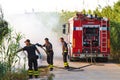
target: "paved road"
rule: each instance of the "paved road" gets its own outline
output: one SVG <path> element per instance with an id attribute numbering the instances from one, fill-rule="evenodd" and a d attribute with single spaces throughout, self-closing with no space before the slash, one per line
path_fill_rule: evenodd
<path id="1" fill-rule="evenodd" d="M 54 80 L 120 80 L 120 67 L 118 65 L 111 63 L 98 63 L 98 64 L 85 67 L 86 68 L 72 70 L 70 71 L 65 70 L 60 68 L 60 69 L 56 68 L 53 70 L 55 71 L 49 72 L 55 75 Z M 80 67 L 85 66 L 90 64 L 88 63 L 74 62 L 70 62 L 70 66 L 75 67 Z M 61 60 L 57 60 L 53 63 L 55 63 L 55 67 L 56 66 L 62 67 L 63 66 L 63 62 Z M 43 79 L 39 79 L 37 80 L 41 80 Z"/>

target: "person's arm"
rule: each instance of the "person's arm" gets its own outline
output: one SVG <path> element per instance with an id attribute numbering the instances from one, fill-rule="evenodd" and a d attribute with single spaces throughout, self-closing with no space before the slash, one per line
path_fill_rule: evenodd
<path id="1" fill-rule="evenodd" d="M 42 56 L 40 52 L 37 48 L 36 46 L 35 48 L 36 50 L 39 55 L 38 55 L 41 60 Z"/>
<path id="2" fill-rule="evenodd" d="M 46 44 L 42 45 L 38 43 L 34 44 L 40 47 L 45 47 L 45 45 Z"/>
<path id="3" fill-rule="evenodd" d="M 26 46 L 16 51 L 17 54 L 18 52 L 26 50 Z"/>
<path id="4" fill-rule="evenodd" d="M 42 47 L 42 45 L 38 43 L 34 44 L 40 47 Z"/>
<path id="5" fill-rule="evenodd" d="M 40 53 L 40 52 L 37 48 L 36 50 L 39 55 Z"/>
<path id="6" fill-rule="evenodd" d="M 44 45 L 41 46 L 44 47 L 45 47 L 45 43 Z"/>
<path id="7" fill-rule="evenodd" d="M 16 53 L 23 51 L 23 48 L 20 49 L 15 52 Z"/>

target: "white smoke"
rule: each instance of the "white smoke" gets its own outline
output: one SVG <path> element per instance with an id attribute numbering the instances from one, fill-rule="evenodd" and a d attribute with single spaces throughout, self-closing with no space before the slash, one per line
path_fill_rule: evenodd
<path id="1" fill-rule="evenodd" d="M 61 46 L 59 41 L 59 37 L 57 33 L 53 31 L 55 30 L 53 29 L 59 29 L 61 30 L 57 30 L 59 34 L 60 31 L 62 34 L 62 30 L 60 29 L 61 25 L 58 24 L 60 24 L 59 21 L 60 17 L 58 13 L 53 12 L 53 13 L 42 12 L 40 13 L 28 13 L 22 14 L 10 15 L 6 17 L 7 20 L 13 28 L 14 30 L 15 28 L 16 32 L 20 32 L 25 35 L 25 39 L 21 40 L 21 45 L 23 48 L 24 44 L 24 40 L 26 39 L 30 39 L 33 44 L 37 43 L 44 44 L 44 38 L 46 38 L 46 37 L 50 39 L 50 41 L 53 45 L 53 46 L 55 57 L 61 57 Z M 44 51 L 39 48 L 43 55 L 44 54 L 46 53 L 42 52 Z"/>

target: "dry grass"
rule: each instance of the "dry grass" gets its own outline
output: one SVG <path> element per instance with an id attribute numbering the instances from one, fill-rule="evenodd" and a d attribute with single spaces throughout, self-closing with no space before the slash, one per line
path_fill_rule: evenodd
<path id="1" fill-rule="evenodd" d="M 15 72 L 11 73 L 13 72 L 7 72 L 5 76 L 4 74 L 4 78 L 3 76 L 2 80 L 27 80 L 27 74 L 25 73 L 21 73 Z"/>
<path id="2" fill-rule="evenodd" d="M 47 67 L 43 68 L 39 68 L 40 73 L 40 77 L 43 78 L 47 78 L 47 80 L 53 80 L 53 77 L 55 77 L 55 75 L 50 73 L 49 68 Z"/>
<path id="3" fill-rule="evenodd" d="M 39 68 L 40 73 L 40 77 L 48 76 L 49 72 L 49 69 L 47 68 Z"/>

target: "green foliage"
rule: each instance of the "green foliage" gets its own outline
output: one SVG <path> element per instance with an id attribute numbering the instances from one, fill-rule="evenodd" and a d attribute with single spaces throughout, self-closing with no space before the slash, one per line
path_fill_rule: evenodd
<path id="1" fill-rule="evenodd" d="M 19 42 L 22 38 L 22 37 L 21 33 L 12 33 L 11 29 L 10 31 L 9 29 L 9 34 L 2 40 L 2 44 L 0 46 L 0 52 L 1 50 L 0 54 L 2 55 L 2 60 L 7 63 L 8 69 L 9 70 L 11 71 L 11 68 L 14 67 L 17 62 L 20 58 L 15 52 L 20 48 L 20 43 Z"/>
<path id="2" fill-rule="evenodd" d="M 75 12 L 67 11 L 63 11 L 59 14 L 61 15 L 60 19 L 60 23 L 64 23 L 68 21 L 68 20 L 74 16 L 75 16 L 76 12 L 75 10 Z"/>
<path id="3" fill-rule="evenodd" d="M 97 9 L 93 11 L 94 16 L 96 14 L 101 17 L 102 15 L 98 8 L 95 8 Z"/>
<path id="4" fill-rule="evenodd" d="M 84 14 L 86 14 L 87 13 L 85 9 L 83 9 L 82 12 Z"/>
<path id="5" fill-rule="evenodd" d="M 20 58 L 15 52 L 19 49 L 20 45 L 19 41 L 23 38 L 22 37 L 21 33 L 14 33 L 10 30 L 12 29 L 9 29 L 9 34 L 8 34 L 2 39 L 0 47 L 0 54 L 1 58 L 0 58 L 2 63 L 4 63 L 4 64 L 0 64 L 1 65 L 0 68 L 1 69 L 2 69 L 0 72 L 1 73 L 3 74 L 0 75 L 1 76 L 0 78 L 0 80 L 3 76 L 2 77 L 1 75 L 5 75 L 9 72 L 10 73 L 12 72 L 12 70 L 15 66 L 17 62 L 18 62 Z M 7 72 L 7 73 L 4 72 L 8 71 Z M 20 74 L 15 74 L 18 75 Z M 10 79 L 13 80 L 15 79 Z M 12 75 L 12 74 L 9 74 L 11 75 Z"/>
<path id="6" fill-rule="evenodd" d="M 8 72 L 5 74 L 1 80 L 28 80 L 27 77 L 27 71 L 23 71 L 21 70 L 18 72 Z"/>
<path id="7" fill-rule="evenodd" d="M 6 64 L 5 63 L 1 63 L 0 61 L 0 78 L 4 76 L 6 74 L 7 70 Z"/>
<path id="8" fill-rule="evenodd" d="M 120 22 L 120 0 L 116 3 L 115 4 L 113 8 L 113 14 L 114 12 L 113 16 L 114 14 L 113 20 Z"/>
<path id="9" fill-rule="evenodd" d="M 2 42 L 2 40 L 6 35 L 7 34 L 9 33 L 8 30 L 9 32 L 8 28 L 8 24 L 4 19 L 4 15 L 1 7 L 0 10 L 0 46 Z"/>
<path id="10" fill-rule="evenodd" d="M 0 45 L 1 43 L 3 38 L 9 33 L 8 24 L 6 21 L 0 21 Z"/>
<path id="11" fill-rule="evenodd" d="M 87 13 L 89 14 L 92 14 L 92 11 L 90 10 L 89 9 Z"/>
<path id="12" fill-rule="evenodd" d="M 120 23 L 118 22 L 113 21 L 109 22 L 111 23 L 111 30 L 110 28 L 111 32 L 110 30 L 111 34 L 111 56 L 112 56 L 114 60 L 119 61 L 120 61 Z"/>

